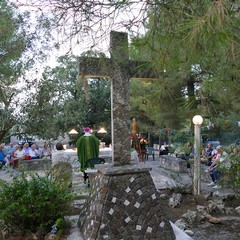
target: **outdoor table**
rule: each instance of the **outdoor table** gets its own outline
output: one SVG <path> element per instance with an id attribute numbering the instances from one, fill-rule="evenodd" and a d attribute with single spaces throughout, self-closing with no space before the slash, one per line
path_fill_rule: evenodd
<path id="1" fill-rule="evenodd" d="M 106 148 L 100 148 L 99 151 L 99 157 L 102 158 L 111 158 L 112 156 L 112 149 L 108 147 L 104 147 Z M 70 156 L 71 161 L 77 160 L 78 159 L 77 154 L 77 149 L 67 149 L 63 152 L 68 156 Z"/>

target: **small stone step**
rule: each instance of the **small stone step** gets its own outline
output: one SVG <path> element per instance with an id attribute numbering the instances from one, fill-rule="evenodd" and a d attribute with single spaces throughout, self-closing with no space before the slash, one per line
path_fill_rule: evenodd
<path id="1" fill-rule="evenodd" d="M 73 206 L 74 208 L 78 208 L 78 209 L 82 208 L 82 207 L 86 201 L 86 199 L 79 199 L 81 200 L 78 199 L 73 201 Z"/>
<path id="2" fill-rule="evenodd" d="M 65 216 L 65 219 L 70 221 L 71 223 L 71 230 L 69 236 L 68 234 L 67 240 L 83 240 L 83 237 L 78 227 L 78 223 L 79 215 L 72 215 L 68 216 Z"/>
<path id="3" fill-rule="evenodd" d="M 80 199 L 87 198 L 89 194 L 89 189 L 85 189 L 81 188 L 83 189 L 78 188 L 78 189 L 73 190 L 73 192 L 75 195 L 75 199 Z"/>

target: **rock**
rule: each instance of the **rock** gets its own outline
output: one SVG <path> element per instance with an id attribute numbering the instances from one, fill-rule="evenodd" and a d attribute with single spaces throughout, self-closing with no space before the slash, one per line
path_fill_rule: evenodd
<path id="1" fill-rule="evenodd" d="M 226 189 L 222 188 L 221 190 L 216 190 L 218 191 L 213 192 L 213 198 L 218 199 L 231 199 L 236 198 L 236 193 L 234 193 L 234 191 L 230 189 Z"/>
<path id="2" fill-rule="evenodd" d="M 234 213 L 234 211 L 235 209 L 231 207 L 227 207 L 226 209 L 225 207 L 225 213 L 228 215 L 233 215 Z"/>
<path id="3" fill-rule="evenodd" d="M 205 215 L 209 213 L 208 210 L 208 208 L 204 206 L 198 205 L 197 206 L 197 211 L 202 214 Z"/>
<path id="4" fill-rule="evenodd" d="M 200 211 L 202 215 L 206 218 L 208 222 L 213 223 L 221 223 L 221 220 L 219 218 L 213 217 L 213 216 L 209 214 L 209 212 L 213 212 L 212 211 L 217 209 L 217 203 L 212 201 L 210 201 L 210 203 L 208 207 L 209 211 L 206 210 L 208 209 L 204 208 L 206 207 L 200 206 L 197 207 L 198 211 Z"/>
<path id="5" fill-rule="evenodd" d="M 175 224 L 177 227 L 183 230 L 187 229 L 186 228 L 186 222 L 182 219 L 180 219 L 176 221 Z"/>
<path id="6" fill-rule="evenodd" d="M 188 212 L 182 215 L 183 220 L 184 220 L 191 225 L 193 225 L 193 224 L 198 222 L 197 212 L 195 211 L 188 210 Z"/>
<path id="7" fill-rule="evenodd" d="M 44 239 L 45 240 L 57 240 L 57 235 L 53 234 L 54 233 L 50 233 L 46 235 Z"/>
<path id="8" fill-rule="evenodd" d="M 221 203 L 223 204 L 217 204 L 217 212 L 224 213 L 225 213 L 225 204 Z"/>
<path id="9" fill-rule="evenodd" d="M 180 206 L 180 204 L 182 200 L 182 195 L 180 194 L 173 193 L 171 198 L 169 200 L 169 206 L 174 208 L 175 206 L 176 208 L 179 204 Z"/>
<path id="10" fill-rule="evenodd" d="M 194 236 L 194 232 L 190 230 L 185 230 L 184 232 L 190 236 Z"/>
<path id="11" fill-rule="evenodd" d="M 215 200 L 209 201 L 209 206 L 208 204 L 209 212 L 225 213 L 225 205 L 222 199 L 217 199 L 219 200 Z"/>
<path id="12" fill-rule="evenodd" d="M 235 210 L 240 216 L 240 206 L 239 206 L 235 208 Z"/>
<path id="13" fill-rule="evenodd" d="M 160 194 L 160 199 L 164 199 L 163 200 L 167 199 L 167 195 L 165 194 Z"/>
<path id="14" fill-rule="evenodd" d="M 217 203 L 213 201 L 209 201 L 208 208 L 210 213 L 215 212 L 217 212 L 217 209 L 216 211 L 217 207 Z"/>
<path id="15" fill-rule="evenodd" d="M 221 223 L 221 220 L 218 218 L 214 217 L 210 215 L 207 215 L 206 217 L 208 221 L 208 222 L 212 223 L 217 224 Z"/>

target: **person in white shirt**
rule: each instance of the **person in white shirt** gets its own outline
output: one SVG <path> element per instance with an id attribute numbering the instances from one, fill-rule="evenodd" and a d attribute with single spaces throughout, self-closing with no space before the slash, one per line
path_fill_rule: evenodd
<path id="1" fill-rule="evenodd" d="M 29 152 L 31 148 L 30 148 L 28 143 L 25 143 L 23 147 L 23 149 L 26 155 L 29 155 Z"/>
<path id="2" fill-rule="evenodd" d="M 52 149 L 48 148 L 47 144 L 44 144 L 44 146 L 42 150 L 41 151 L 41 158 L 51 158 L 52 152 L 51 154 L 51 150 Z"/>
<path id="3" fill-rule="evenodd" d="M 60 162 L 68 162 L 70 158 L 65 152 L 65 150 L 62 143 L 60 142 L 59 141 L 56 145 L 56 152 L 55 150 L 52 154 L 52 166 L 53 166 Z"/>
<path id="4" fill-rule="evenodd" d="M 40 156 L 38 156 L 38 151 L 36 150 L 36 146 L 33 144 L 29 150 L 29 151 L 28 155 L 32 158 L 30 159 L 36 159 Z"/>
<path id="5" fill-rule="evenodd" d="M 25 155 L 26 155 L 23 149 L 23 146 L 21 145 L 19 145 L 15 148 L 18 149 L 14 152 L 14 156 L 13 167 L 14 169 L 18 167 L 19 165 L 19 161 L 25 159 Z"/>

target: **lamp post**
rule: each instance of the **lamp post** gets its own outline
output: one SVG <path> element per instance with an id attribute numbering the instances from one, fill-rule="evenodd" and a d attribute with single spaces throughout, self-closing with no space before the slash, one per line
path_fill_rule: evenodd
<path id="1" fill-rule="evenodd" d="M 198 115 L 195 115 L 192 120 L 194 124 L 194 167 L 193 186 L 193 191 L 194 195 L 199 195 L 200 193 L 201 185 L 200 187 L 201 173 L 201 165 L 200 158 L 201 150 L 200 152 L 201 142 L 201 125 L 203 121 L 203 120 L 202 116 Z"/>
<path id="2" fill-rule="evenodd" d="M 75 135 L 79 133 L 74 129 L 70 129 L 72 130 L 70 131 L 69 132 L 70 135 Z"/>
<path id="3" fill-rule="evenodd" d="M 78 135 L 78 133 L 75 129 L 71 129 L 68 133 L 71 137 L 74 142 L 75 140 L 76 140 L 74 136 Z M 73 147 L 75 147 L 75 142 L 73 143 Z"/>
<path id="4" fill-rule="evenodd" d="M 104 134 L 108 132 L 103 128 L 100 128 L 100 130 L 96 133 L 101 133 Z"/>
<path id="5" fill-rule="evenodd" d="M 104 136 L 104 134 L 108 133 L 107 132 L 103 127 L 101 128 L 100 129 L 97 133 L 101 134 L 102 135 L 101 144 L 100 142 L 100 147 L 103 148 L 105 147 L 105 142 L 103 142 Z"/>

